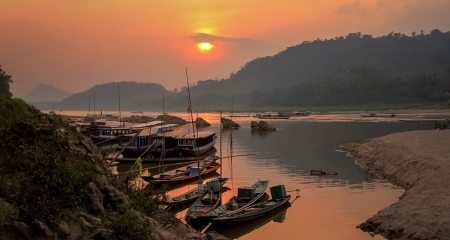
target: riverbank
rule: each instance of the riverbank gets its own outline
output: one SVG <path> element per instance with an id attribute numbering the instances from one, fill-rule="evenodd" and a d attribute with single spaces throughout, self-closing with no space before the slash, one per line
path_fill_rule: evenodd
<path id="1" fill-rule="evenodd" d="M 0 138 L 0 240 L 13 239 L 136 239 L 227 239 L 214 232 L 202 233 L 184 224 L 172 213 L 161 208 L 167 197 L 164 190 L 154 188 L 151 184 L 143 188 L 134 187 L 129 180 L 139 176 L 135 173 L 124 175 L 112 174 L 111 165 L 103 160 L 104 153 L 87 138 L 82 135 L 66 121 L 56 115 L 45 115 L 19 99 L 0 98 L 0 135 L 4 137 Z"/>
<path id="2" fill-rule="evenodd" d="M 365 168 L 387 179 L 394 184 L 400 186 L 406 190 L 399 201 L 384 209 L 357 227 L 365 231 L 370 231 L 390 239 L 450 239 L 450 194 L 448 190 L 448 183 L 450 179 L 450 152 L 448 148 L 450 140 L 450 130 L 423 130 L 392 134 L 382 137 L 376 138 L 360 144 L 348 144 L 343 147 L 356 158 L 356 162 Z"/>

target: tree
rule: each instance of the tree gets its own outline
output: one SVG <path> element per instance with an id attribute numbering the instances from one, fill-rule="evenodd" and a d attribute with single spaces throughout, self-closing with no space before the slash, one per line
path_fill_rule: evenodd
<path id="1" fill-rule="evenodd" d="M 12 93 L 10 91 L 10 84 L 14 83 L 10 75 L 7 75 L 5 71 L 1 68 L 1 64 L 0 66 L 0 96 L 12 97 Z"/>

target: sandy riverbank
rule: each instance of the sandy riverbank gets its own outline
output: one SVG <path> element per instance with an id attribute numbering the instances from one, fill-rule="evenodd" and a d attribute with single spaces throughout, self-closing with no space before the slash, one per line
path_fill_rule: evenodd
<path id="1" fill-rule="evenodd" d="M 422 131 L 415 131 L 393 134 L 371 140 L 362 144 L 351 144 L 349 149 L 356 158 L 357 163 L 390 180 L 393 184 L 403 187 L 406 191 L 401 197 L 399 202 L 395 203 L 379 212 L 358 227 L 365 231 L 372 231 L 389 239 L 450 239 L 450 194 L 448 185 L 450 181 L 450 130 L 426 130 Z"/>

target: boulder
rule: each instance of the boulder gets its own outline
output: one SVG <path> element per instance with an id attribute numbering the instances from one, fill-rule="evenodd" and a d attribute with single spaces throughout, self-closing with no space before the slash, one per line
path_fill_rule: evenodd
<path id="1" fill-rule="evenodd" d="M 101 192 L 96 185 L 92 182 L 91 182 L 87 184 L 85 188 L 87 197 L 87 209 L 93 213 L 97 216 L 101 215 L 104 211 L 103 202 L 103 196 Z"/>
<path id="2" fill-rule="evenodd" d="M 251 130 L 262 130 L 264 131 L 269 130 L 274 131 L 277 129 L 271 126 L 271 125 L 264 121 L 261 121 L 258 123 L 254 121 L 252 121 L 251 124 Z"/>
<path id="3" fill-rule="evenodd" d="M 233 121 L 229 119 L 223 118 L 221 120 L 223 127 L 224 128 L 237 128 L 241 127 L 240 125 Z"/>
<path id="4" fill-rule="evenodd" d="M 100 175 L 97 179 L 97 184 L 96 184 L 98 188 L 101 192 L 103 196 L 103 199 L 104 205 L 110 205 L 115 209 L 121 205 L 124 204 L 128 204 L 130 201 L 129 197 L 122 192 L 118 190 L 112 186 L 104 175 Z"/>
<path id="5" fill-rule="evenodd" d="M 155 118 L 153 117 L 143 116 L 135 115 L 131 115 L 133 116 L 122 118 L 123 123 L 124 122 L 137 123 L 145 123 L 150 122 L 155 120 Z"/>
<path id="6" fill-rule="evenodd" d="M 161 121 L 161 119 L 164 123 L 165 124 L 186 124 L 187 122 L 187 121 L 179 117 L 174 116 L 166 114 L 164 115 L 160 115 L 155 119 Z"/>
<path id="7" fill-rule="evenodd" d="M 210 126 L 212 125 L 208 122 L 201 118 L 197 118 L 196 121 L 196 125 L 199 126 Z"/>

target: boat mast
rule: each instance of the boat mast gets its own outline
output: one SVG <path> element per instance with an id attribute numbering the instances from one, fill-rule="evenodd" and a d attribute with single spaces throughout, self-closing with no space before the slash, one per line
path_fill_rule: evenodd
<path id="1" fill-rule="evenodd" d="M 193 140 L 193 144 L 197 149 L 197 163 L 199 179 L 199 184 L 201 184 L 200 166 L 199 161 L 199 148 L 197 142 L 194 125 L 191 103 L 190 89 L 188 77 L 188 72 L 186 67 L 186 76 L 187 84 L 188 100 L 188 109 L 190 113 L 190 117 L 192 121 L 193 136 L 194 136 Z M 198 133 L 197 136 L 198 138 Z"/>
<path id="2" fill-rule="evenodd" d="M 119 123 L 120 127 L 122 125 L 121 120 L 121 109 L 120 104 L 121 106 L 120 101 L 120 88 L 119 84 L 121 83 L 118 83 L 118 93 L 119 107 Z"/>
<path id="3" fill-rule="evenodd" d="M 95 106 L 95 85 L 93 89 L 94 105 L 94 118 L 96 113 Z"/>

